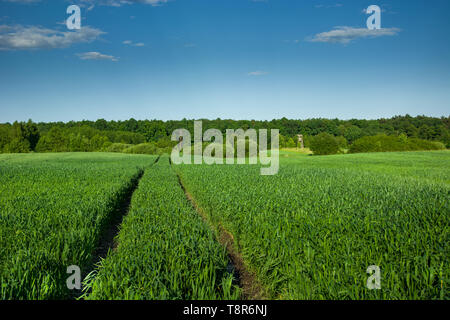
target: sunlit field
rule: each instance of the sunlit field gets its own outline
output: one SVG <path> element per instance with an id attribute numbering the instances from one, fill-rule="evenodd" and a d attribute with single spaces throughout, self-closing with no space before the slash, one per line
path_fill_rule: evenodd
<path id="1" fill-rule="evenodd" d="M 102 153 L 18 154 L 0 155 L 0 277 L 1 299 L 253 299 L 248 286 L 259 287 L 259 298 L 272 299 L 449 299 L 449 229 L 450 151 L 381 153 L 314 156 L 292 149 L 280 151 L 280 169 L 276 176 L 260 176 L 260 165 L 172 165 L 167 157 Z M 117 215 L 124 215 L 113 245 L 98 264 L 97 249 L 103 236 Z M 84 282 L 84 291 L 76 294 L 66 288 L 66 267 L 77 264 L 88 277 Z M 366 268 L 375 264 L 381 268 L 381 290 L 368 290 Z M 233 270 L 230 245 L 249 277 L 246 284 Z M 131 199 L 125 210 L 123 204 L 128 195 Z M 229 236 L 229 244 L 223 241 L 224 232 Z"/>

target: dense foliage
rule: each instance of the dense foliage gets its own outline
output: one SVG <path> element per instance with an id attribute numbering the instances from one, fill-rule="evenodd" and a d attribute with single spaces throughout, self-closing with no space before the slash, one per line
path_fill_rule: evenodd
<path id="1" fill-rule="evenodd" d="M 156 157 L 107 154 L 43 154 L 35 155 L 26 154 L 22 155 L 0 155 L 0 299 L 58 299 L 70 297 L 70 293 L 66 288 L 67 266 L 78 265 L 84 271 L 91 266 L 92 255 L 98 243 L 99 237 L 142 167 L 153 163 Z"/>
<path id="2" fill-rule="evenodd" d="M 316 155 L 329 155 L 338 153 L 339 149 L 339 144 L 337 140 L 333 135 L 324 132 L 317 135 L 312 138 L 310 144 L 310 148 L 314 153 Z"/>
<path id="3" fill-rule="evenodd" d="M 156 143 L 159 150 L 172 146 L 170 138 L 173 131 L 180 128 L 186 128 L 193 134 L 194 121 L 185 119 L 175 121 L 145 120 L 107 121 L 103 119 L 95 121 L 78 121 L 47 123 L 29 123 L 0 124 L 0 152 L 9 153 L 16 153 L 33 151 L 44 152 L 73 151 L 100 151 L 107 150 L 111 145 L 116 143 L 129 144 Z M 327 119 L 290 120 L 285 118 L 268 121 L 214 119 L 216 120 L 203 120 L 203 131 L 212 128 L 220 129 L 224 134 L 226 129 L 280 129 L 280 147 L 289 148 L 298 146 L 297 134 L 303 134 L 307 148 L 312 137 L 322 133 L 328 133 L 338 138 L 338 142 L 351 144 L 362 137 L 383 134 L 397 136 L 404 134 L 409 138 L 416 138 L 433 141 L 440 141 L 448 148 L 450 144 L 450 117 L 435 118 L 423 116 L 412 117 L 408 115 L 394 117 L 390 119 L 366 120 L 353 119 L 349 120 Z M 160 151 L 148 149 L 152 152 Z"/>
<path id="4" fill-rule="evenodd" d="M 440 142 L 431 141 L 415 138 L 409 138 L 403 134 L 399 136 L 388 136 L 384 134 L 364 137 L 355 141 L 351 146 L 349 151 L 350 153 L 373 152 L 381 152 L 404 151 L 431 150 L 440 150 L 445 149 L 445 145 Z"/>
<path id="5" fill-rule="evenodd" d="M 39 129 L 38 129 L 37 125 L 30 120 L 26 123 L 20 122 L 22 123 L 16 122 L 12 125 L 8 124 L 0 125 L 0 153 L 25 153 L 35 149 L 40 137 Z"/>

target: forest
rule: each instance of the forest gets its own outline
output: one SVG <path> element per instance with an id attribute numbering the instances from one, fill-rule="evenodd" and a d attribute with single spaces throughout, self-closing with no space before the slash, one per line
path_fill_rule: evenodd
<path id="1" fill-rule="evenodd" d="M 203 119 L 203 131 L 214 127 L 225 133 L 225 129 L 280 129 L 280 148 L 298 148 L 297 135 L 302 133 L 307 148 L 331 143 L 333 151 L 322 154 L 337 153 L 341 150 L 349 150 L 355 152 L 425 150 L 450 148 L 450 116 L 438 118 L 434 117 L 404 115 L 387 119 L 367 120 L 356 119 L 346 120 L 318 118 L 314 119 L 298 120 L 283 118 L 269 121 L 217 119 L 213 120 Z M 172 131 L 184 127 L 193 133 L 194 121 L 186 119 L 165 121 L 159 120 L 137 120 L 132 118 L 124 121 L 108 121 L 104 119 L 63 122 L 17 122 L 0 124 L 0 153 L 53 152 L 92 152 L 97 151 L 156 154 L 167 152 L 175 144 L 170 139 Z M 389 147 L 383 147 L 383 143 L 390 143 Z"/>

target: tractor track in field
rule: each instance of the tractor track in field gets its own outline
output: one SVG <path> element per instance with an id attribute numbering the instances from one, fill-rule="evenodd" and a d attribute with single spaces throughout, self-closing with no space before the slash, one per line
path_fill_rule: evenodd
<path id="1" fill-rule="evenodd" d="M 145 168 L 141 168 L 136 176 L 132 178 L 130 185 L 126 188 L 122 197 L 116 202 L 115 208 L 111 214 L 111 217 L 101 234 L 98 244 L 92 256 L 92 262 L 91 266 L 87 271 L 83 272 L 83 279 L 89 274 L 97 269 L 100 262 L 107 257 L 110 250 L 116 250 L 119 244 L 117 241 L 117 237 L 120 231 L 120 227 L 124 218 L 128 213 L 130 209 L 132 197 L 139 185 L 139 183 L 145 172 Z M 156 160 L 151 164 L 154 165 L 159 161 L 160 157 L 159 155 Z M 82 292 L 78 292 L 75 297 L 78 298 L 82 295 Z"/>
<path id="2" fill-rule="evenodd" d="M 138 187 L 140 181 L 145 172 L 145 169 L 140 169 L 137 176 L 133 178 L 130 185 L 125 192 L 125 194 L 119 202 L 111 219 L 107 227 L 104 231 L 101 237 L 99 245 L 94 253 L 95 261 L 98 262 L 102 259 L 106 258 L 107 254 L 110 249 L 115 250 L 118 246 L 116 238 L 120 230 L 120 226 L 122 223 L 123 219 L 128 213 L 130 209 L 131 201 L 132 197 L 134 193 Z M 159 160 L 161 156 L 158 156 L 152 165 L 156 164 Z"/>
<path id="3" fill-rule="evenodd" d="M 123 198 L 119 202 L 119 204 L 116 208 L 111 220 L 102 235 L 98 246 L 93 256 L 95 257 L 94 261 L 99 262 L 106 257 L 110 249 L 115 250 L 118 246 L 117 240 L 115 240 L 120 230 L 120 226 L 122 223 L 123 219 L 127 214 L 130 208 L 132 196 L 137 188 L 138 188 L 139 182 L 142 177 L 144 173 L 144 170 L 141 170 L 136 177 L 133 178 L 131 184 L 127 189 Z"/>
<path id="4" fill-rule="evenodd" d="M 258 300 L 267 299 L 267 294 L 262 286 L 257 279 L 255 274 L 248 269 L 241 255 L 236 248 L 233 235 L 220 224 L 216 228 L 209 219 L 208 216 L 203 209 L 198 206 L 195 200 L 190 193 L 186 189 L 179 174 L 177 172 L 178 181 L 180 186 L 185 194 L 186 198 L 208 226 L 213 230 L 217 229 L 217 241 L 226 249 L 229 259 L 229 266 L 227 267 L 227 271 L 234 274 L 237 284 L 242 290 L 242 296 L 244 300 Z"/>

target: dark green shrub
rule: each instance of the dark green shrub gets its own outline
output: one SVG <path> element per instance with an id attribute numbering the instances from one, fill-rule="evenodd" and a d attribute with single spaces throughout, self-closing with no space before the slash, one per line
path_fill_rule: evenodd
<path id="1" fill-rule="evenodd" d="M 289 148 L 294 148 L 296 147 L 296 143 L 292 137 L 289 137 L 286 142 L 286 147 Z"/>
<path id="2" fill-rule="evenodd" d="M 409 141 L 410 146 L 415 150 L 442 150 L 446 148 L 445 144 L 441 142 L 435 141 L 431 141 L 415 138 L 410 138 Z"/>
<path id="3" fill-rule="evenodd" d="M 161 150 L 153 143 L 144 143 L 133 146 L 132 146 L 124 150 L 125 153 L 138 154 L 148 154 L 152 155 L 155 154 L 159 154 L 159 150 Z"/>
<path id="4" fill-rule="evenodd" d="M 338 142 L 334 136 L 330 134 L 326 133 L 320 133 L 312 138 L 310 142 L 310 148 L 314 153 L 316 155 L 326 155 L 337 154 L 339 150 L 339 146 Z"/>
<path id="5" fill-rule="evenodd" d="M 4 149 L 6 153 L 26 153 L 30 152 L 30 145 L 29 141 L 25 139 L 15 138 L 10 143 L 6 145 Z"/>
<path id="6" fill-rule="evenodd" d="M 445 149 L 445 145 L 443 143 L 415 138 L 407 138 L 407 136 L 403 134 L 396 136 L 388 136 L 384 134 L 379 134 L 381 135 L 368 136 L 358 139 L 351 145 L 349 152 L 352 153 L 379 152 L 407 151 L 432 150 L 440 150 Z"/>
<path id="7" fill-rule="evenodd" d="M 348 148 L 348 144 L 347 139 L 343 136 L 339 136 L 335 138 L 338 144 L 339 148 L 342 152 L 343 149 L 347 149 Z"/>
<path id="8" fill-rule="evenodd" d="M 127 149 L 133 146 L 134 145 L 129 144 L 117 143 L 113 143 L 107 147 L 104 151 L 109 152 L 116 152 L 120 153 L 125 151 Z"/>

